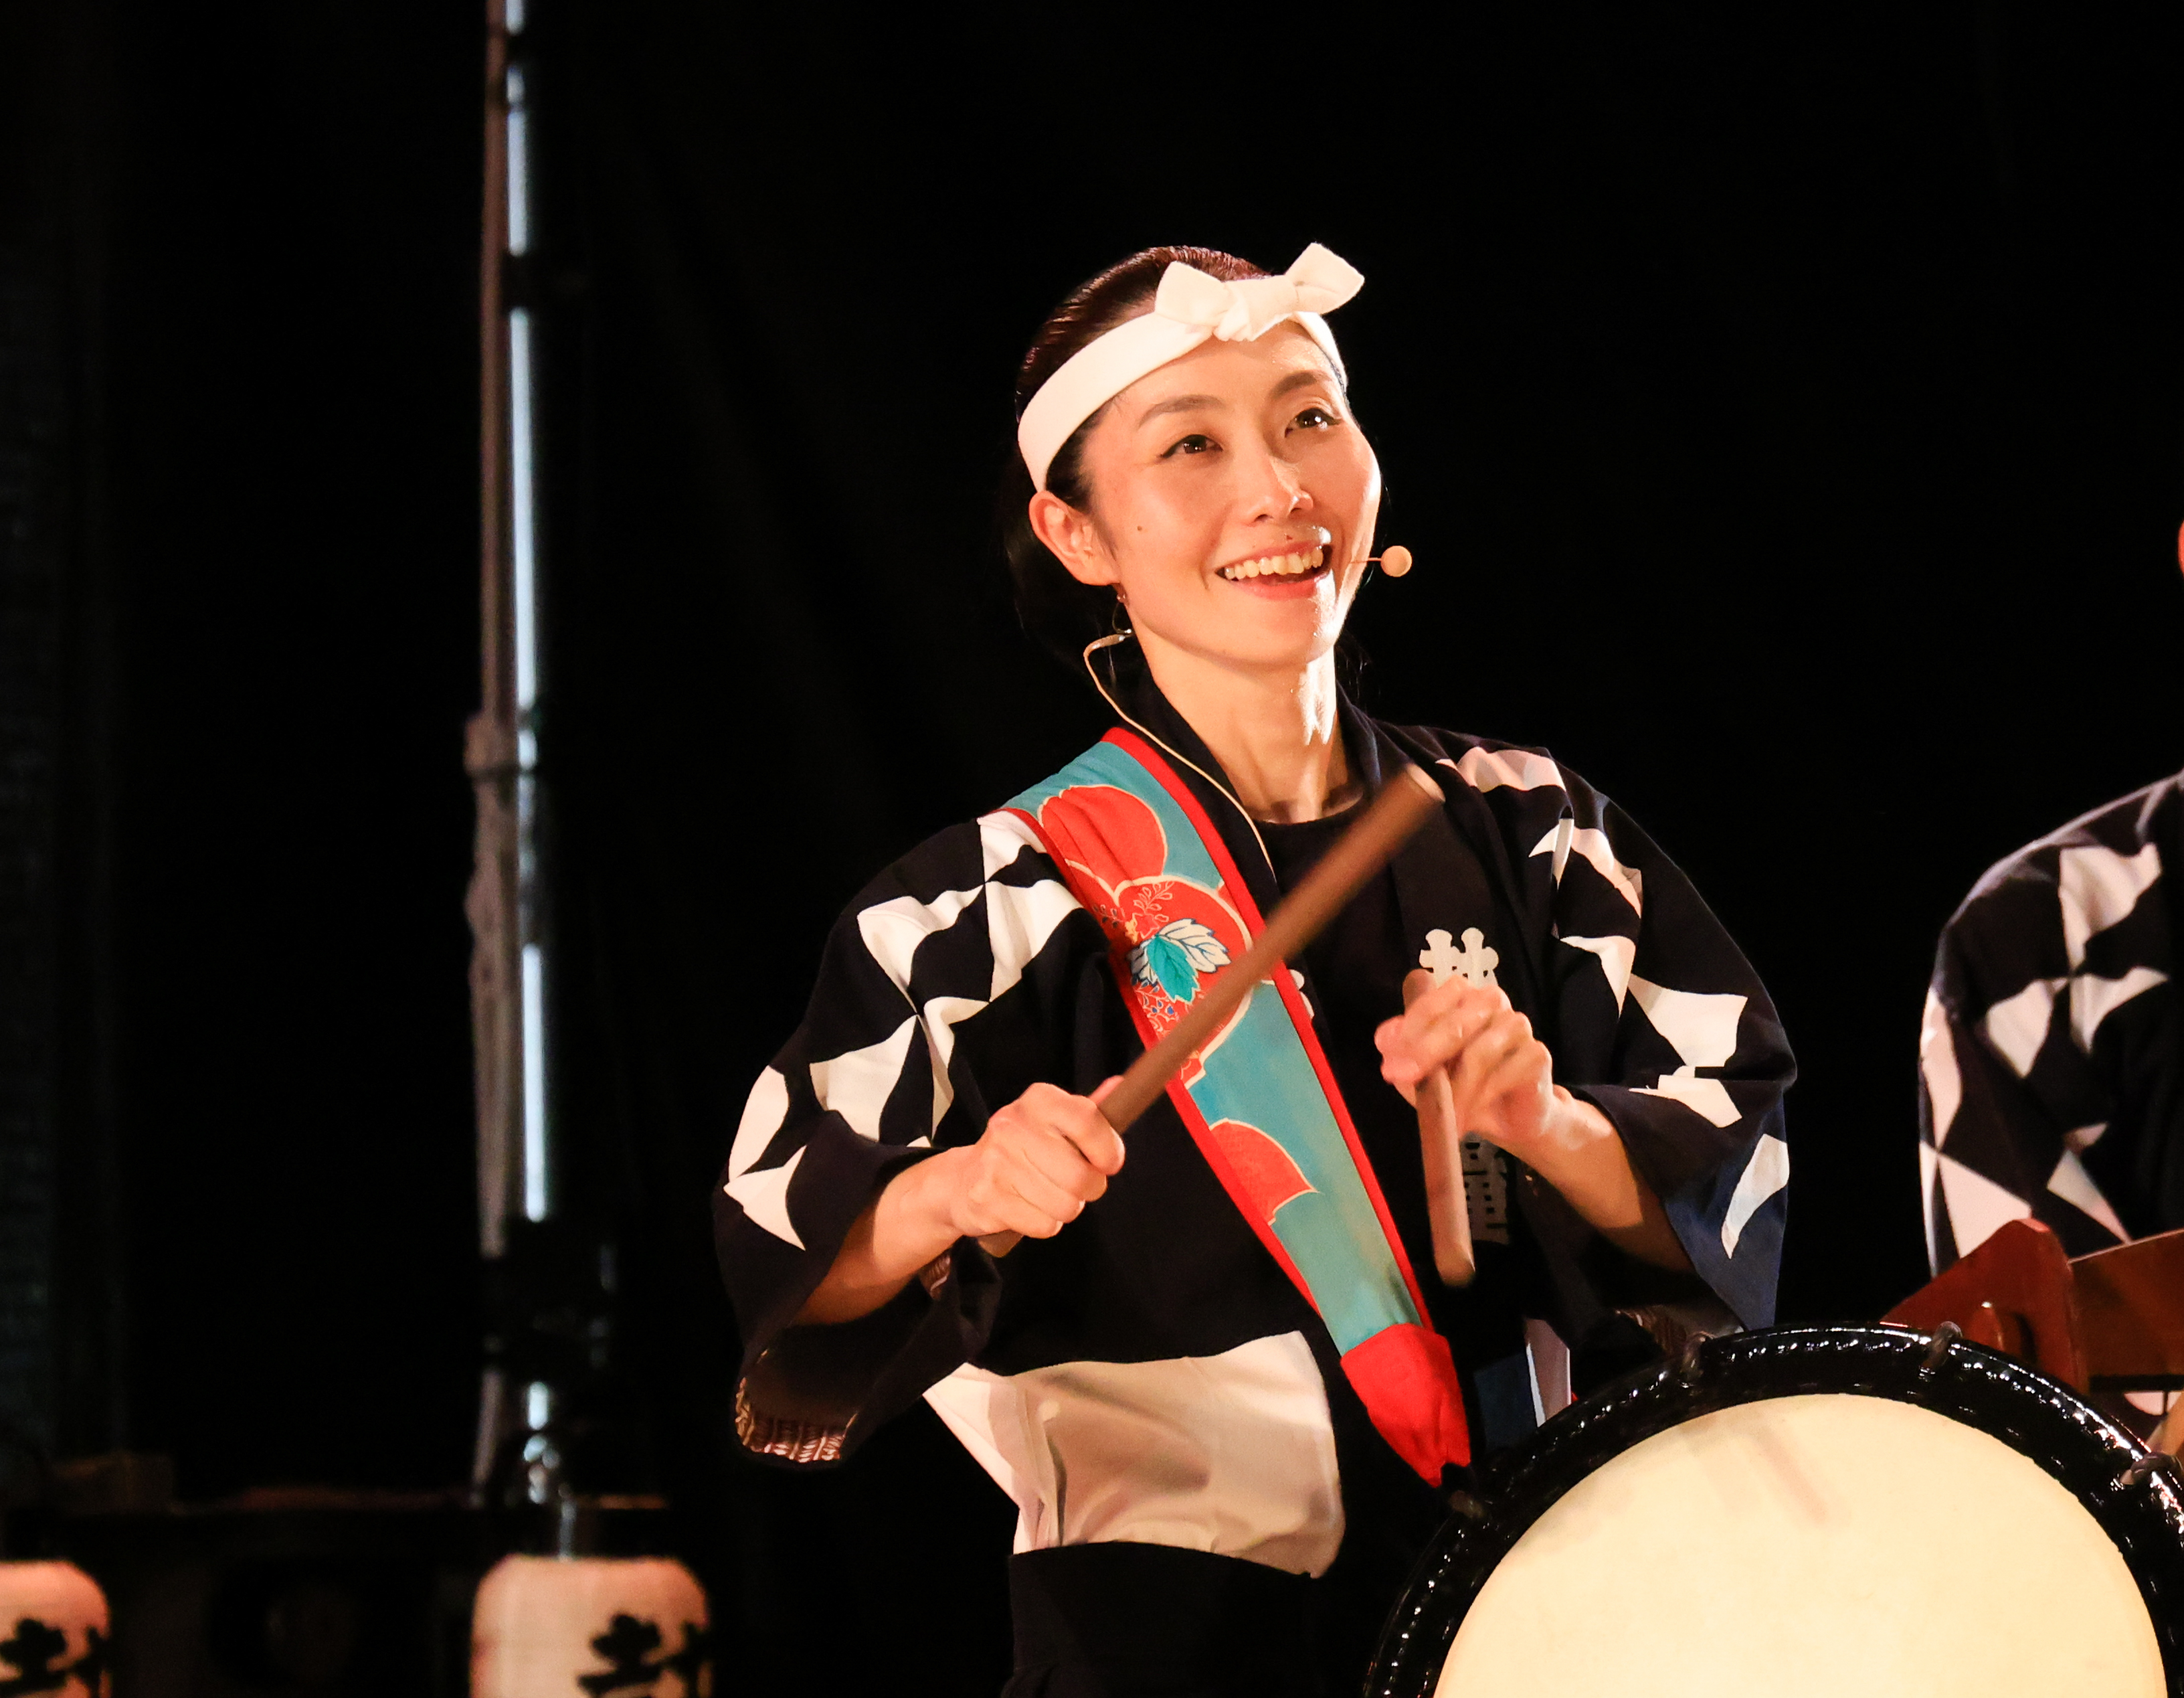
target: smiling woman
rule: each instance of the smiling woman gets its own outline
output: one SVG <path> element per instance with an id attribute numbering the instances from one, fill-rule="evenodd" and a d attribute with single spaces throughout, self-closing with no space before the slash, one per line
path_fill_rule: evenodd
<path id="1" fill-rule="evenodd" d="M 1671 1327 L 1771 1321 L 1788 1170 L 1780 1103 L 1794 1069 L 1767 992 L 1681 874 L 1618 810 L 1543 752 L 1368 718 L 1338 688 L 1334 650 L 1370 566 L 1382 483 L 1325 316 L 1356 296 L 1363 278 L 1317 246 L 1280 276 L 1208 249 L 1153 249 L 1093 279 L 1056 310 L 1025 359 L 1018 387 L 1020 462 L 1004 492 L 1005 550 L 1028 627 L 1100 690 L 1120 723 L 1069 767 L 905 857 L 860 896 L 832 938 L 806 1020 L 753 1088 L 716 1198 L 722 1259 L 747 1344 L 736 1422 L 749 1449 L 798 1465 L 833 1462 L 922 1394 L 1017 1505 L 1015 1695 L 1314 1693 L 1351 1688 L 1447 1486 L 1580 1391 L 1646 1360 Z M 1106 1085 L 1232 967 L 1383 778 L 1409 764 L 1439 768 L 1446 806 L 1284 975 L 1255 986 L 1124 1142 L 1100 1111 Z M 1004 1263 L 980 1244 L 1002 1234 L 1028 1241 Z"/>

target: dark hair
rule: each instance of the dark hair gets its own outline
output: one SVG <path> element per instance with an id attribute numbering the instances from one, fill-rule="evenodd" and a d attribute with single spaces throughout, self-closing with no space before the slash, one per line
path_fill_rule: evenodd
<path id="1" fill-rule="evenodd" d="M 1033 531 L 1027 510 L 1035 489 L 1012 438 L 997 499 L 996 528 L 1019 617 L 1027 632 L 1075 673 L 1085 645 L 1117 627 L 1117 605 L 1113 589 L 1077 581 Z M 1262 268 L 1225 252 L 1195 247 L 1162 245 L 1137 253 L 1076 288 L 1057 306 L 1033 339 L 1017 372 L 1014 399 L 1017 416 L 1048 378 L 1089 343 L 1141 311 L 1151 300 L 1169 264 L 1180 261 L 1228 282 L 1269 275 Z M 1087 501 L 1082 454 L 1087 433 L 1105 412 L 1104 407 L 1081 423 L 1057 451 L 1047 471 L 1047 489 L 1080 510 Z"/>

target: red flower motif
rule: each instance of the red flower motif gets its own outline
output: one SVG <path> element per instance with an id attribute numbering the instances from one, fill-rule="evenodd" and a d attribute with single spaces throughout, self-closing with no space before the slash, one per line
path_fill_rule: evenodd
<path id="1" fill-rule="evenodd" d="M 1284 1204 L 1315 1191 L 1289 1151 L 1261 1128 L 1230 1119 L 1212 1123 L 1207 1130 L 1235 1176 L 1236 1181 L 1268 1225 L 1272 1226 L 1276 1214 Z"/>
<path id="2" fill-rule="evenodd" d="M 1043 804 L 1038 814 L 1040 826 L 1061 860 L 1089 874 L 1116 901 L 1116 920 L 1123 919 L 1123 905 L 1118 894 L 1125 885 L 1160 878 L 1167 860 L 1167 839 L 1158 819 L 1149 805 L 1119 788 L 1104 785 L 1076 785 L 1064 789 Z M 1114 928 L 1104 913 L 1101 921 L 1113 936 Z"/>
<path id="3" fill-rule="evenodd" d="M 1074 785 L 1062 790 L 1040 807 L 1038 822 L 1059 858 L 1096 883 L 1106 899 L 1090 906 L 1117 956 L 1122 983 L 1134 993 L 1156 1036 L 1178 1021 L 1184 1008 L 1156 987 L 1133 984 L 1128 958 L 1134 947 L 1174 921 L 1191 919 L 1205 925 L 1224 947 L 1231 961 L 1241 958 L 1249 944 L 1241 920 L 1221 891 L 1209 890 L 1166 871 L 1168 842 L 1152 807 L 1123 789 L 1103 785 Z"/>

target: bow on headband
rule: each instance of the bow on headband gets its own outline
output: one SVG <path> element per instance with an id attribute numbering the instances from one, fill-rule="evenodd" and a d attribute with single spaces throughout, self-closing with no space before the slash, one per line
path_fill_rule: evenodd
<path id="1" fill-rule="evenodd" d="M 1310 244 L 1284 275 L 1225 282 L 1182 262 L 1171 263 L 1163 275 L 1153 310 L 1159 316 L 1190 326 L 1207 327 L 1213 338 L 1226 341 L 1253 341 L 1279 323 L 1305 314 L 1320 315 L 1344 305 L 1358 293 L 1364 281 L 1362 274 L 1323 245 Z"/>
<path id="2" fill-rule="evenodd" d="M 1363 275 L 1319 243 L 1309 245 L 1284 275 L 1227 282 L 1178 260 L 1163 273 L 1151 311 L 1126 321 L 1092 341 L 1061 366 L 1030 399 L 1019 421 L 1018 444 L 1035 488 L 1044 490 L 1053 457 L 1080 425 L 1130 384 L 1210 340 L 1253 341 L 1282 322 L 1295 320 L 1320 346 L 1340 372 L 1343 367 L 1333 338 L 1321 315 L 1347 303 L 1362 286 Z"/>

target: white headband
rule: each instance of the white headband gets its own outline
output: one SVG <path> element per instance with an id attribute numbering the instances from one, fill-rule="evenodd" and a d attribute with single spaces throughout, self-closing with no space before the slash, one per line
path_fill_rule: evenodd
<path id="1" fill-rule="evenodd" d="M 1294 320 L 1315 339 L 1340 373 L 1344 370 L 1331 333 L 1321 316 L 1350 301 L 1364 282 L 1362 275 L 1323 246 L 1309 245 L 1284 275 L 1226 282 L 1181 261 L 1172 262 L 1162 275 L 1152 310 L 1106 332 L 1078 351 L 1044 383 L 1022 411 L 1017 433 L 1021 453 L 1035 488 L 1044 491 L 1052 459 L 1078 427 L 1129 385 L 1209 340 L 1253 341 L 1279 323 Z"/>

